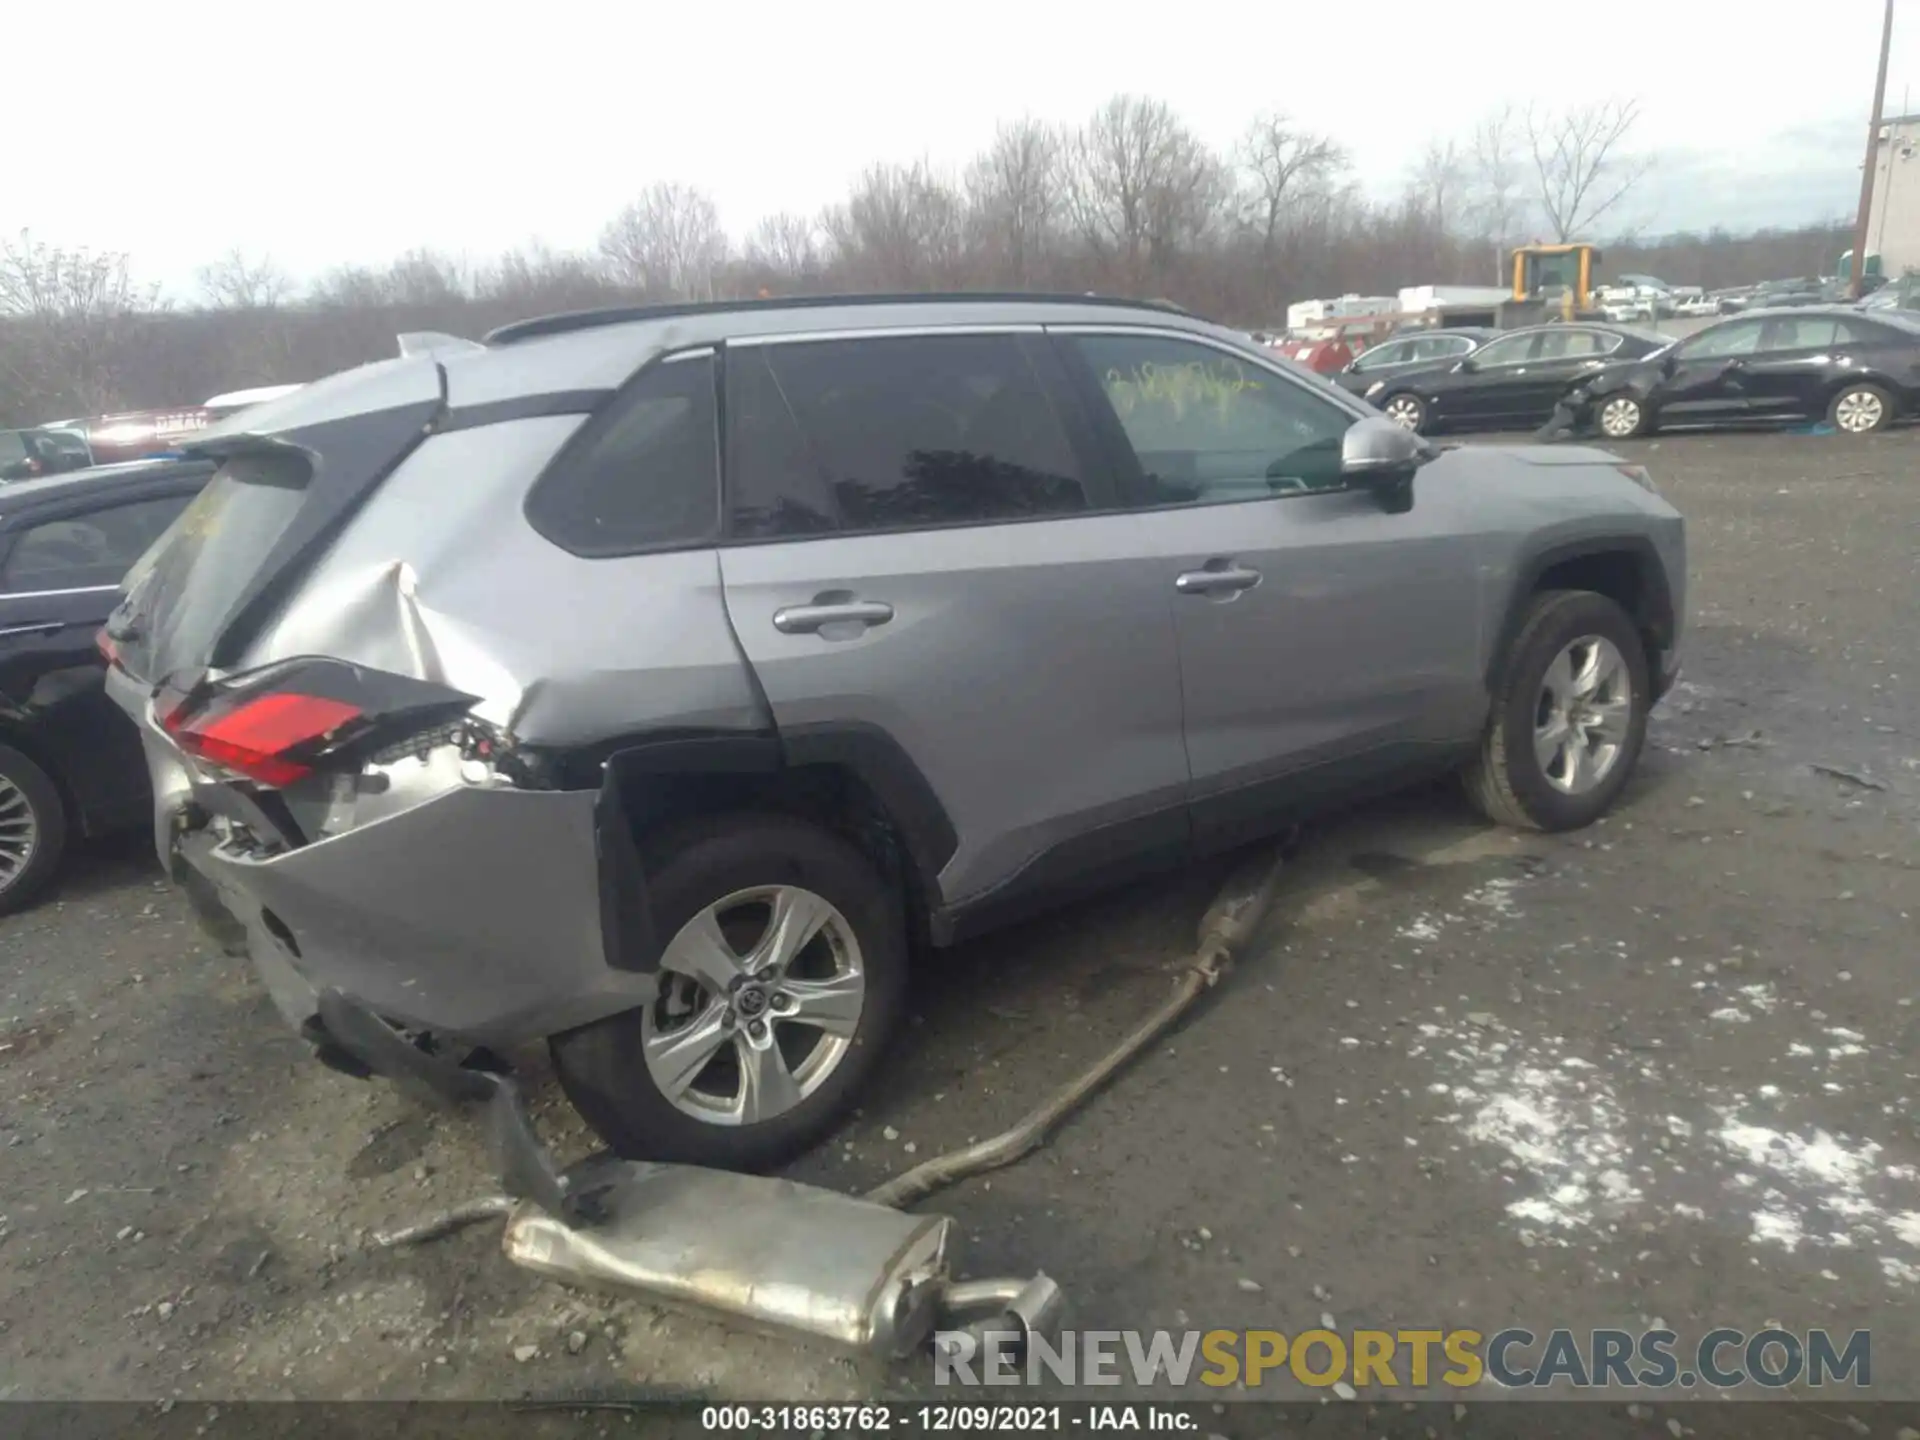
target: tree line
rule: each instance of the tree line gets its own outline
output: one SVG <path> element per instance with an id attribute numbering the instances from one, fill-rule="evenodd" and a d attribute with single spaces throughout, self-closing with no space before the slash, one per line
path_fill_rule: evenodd
<path id="1" fill-rule="evenodd" d="M 380 267 L 342 266 L 302 287 L 270 259 L 234 252 L 200 270 L 194 298 L 170 302 L 137 280 L 131 257 L 47 244 L 28 233 L 0 244 L 0 424 L 25 424 L 122 409 L 195 403 L 220 390 L 309 379 L 393 353 L 398 332 L 431 329 L 472 336 L 530 314 L 611 304 L 829 293 L 997 289 L 1108 293 L 1167 299 L 1246 329 L 1280 329 L 1288 302 L 1347 293 L 1387 294 L 1414 283 L 1503 283 L 1503 258 L 1512 245 L 1539 239 L 1596 239 L 1607 231 L 1606 273 L 1651 272 L 1673 283 L 1721 286 L 1827 271 L 1846 240 L 1840 222 L 1736 236 L 1719 231 L 1651 238 L 1619 233 L 1619 215 L 1652 160 L 1632 147 L 1638 107 L 1629 99 L 1561 109 L 1503 109 L 1484 116 L 1464 138 L 1432 141 L 1385 198 L 1367 191 L 1338 141 L 1277 113 L 1258 115 L 1229 149 L 1206 145 L 1169 106 L 1148 97 L 1117 95 L 1077 126 L 1022 119 L 1002 125 L 976 157 L 952 173 L 925 163 L 874 163 L 818 215 L 770 214 L 739 239 L 726 233 L 711 195 L 693 183 L 652 183 L 608 222 L 591 252 L 529 246 L 483 262 L 422 248 Z"/>

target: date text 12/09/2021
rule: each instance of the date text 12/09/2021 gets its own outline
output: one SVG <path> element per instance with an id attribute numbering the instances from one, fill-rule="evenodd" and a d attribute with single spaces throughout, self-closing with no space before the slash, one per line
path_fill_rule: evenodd
<path id="1" fill-rule="evenodd" d="M 710 1432 L 822 1434 L 899 1433 L 975 1433 L 1149 1431 L 1180 1433 L 1199 1431 L 1201 1421 L 1194 1407 L 1148 1404 L 1001 1405 L 958 1403 L 952 1404 L 808 1405 L 725 1405 L 704 1407 L 701 1416 L 702 1429 Z"/>

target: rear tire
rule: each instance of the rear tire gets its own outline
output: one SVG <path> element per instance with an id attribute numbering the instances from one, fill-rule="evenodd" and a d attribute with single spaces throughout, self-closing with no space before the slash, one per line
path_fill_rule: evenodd
<path id="1" fill-rule="evenodd" d="M 1839 432 L 1851 434 L 1869 434 L 1889 428 L 1895 417 L 1895 406 L 1892 396 L 1879 385 L 1863 382 L 1846 384 L 1834 395 L 1828 409 L 1828 420 Z"/>
<path id="2" fill-rule="evenodd" d="M 752 1172 L 777 1167 L 820 1141 L 848 1112 L 900 1019 L 908 978 L 906 931 L 900 898 L 867 858 L 834 833 L 799 819 L 769 814 L 738 814 L 694 821 L 648 844 L 652 919 L 664 945 L 661 995 L 652 1003 L 555 1037 L 549 1045 L 564 1092 L 588 1124 L 620 1156 Z M 750 975 L 751 962 L 778 951 L 775 932 L 782 914 L 821 918 L 813 938 L 768 971 Z M 706 944 L 717 930 L 723 949 Z M 743 973 L 729 979 L 733 960 Z"/>
<path id="3" fill-rule="evenodd" d="M 0 915 L 17 912 L 37 900 L 56 876 L 67 844 L 68 826 L 64 803 L 50 777 L 32 758 L 8 746 L 0 745 Z"/>
<path id="4" fill-rule="evenodd" d="M 1629 780 L 1643 746 L 1652 697 L 1644 645 L 1630 618 L 1617 603 L 1592 591 L 1546 591 L 1532 598 L 1500 669 L 1488 724 L 1480 749 L 1462 775 L 1469 799 L 1489 820 L 1516 828 L 1555 832 L 1586 827 L 1607 812 Z"/>

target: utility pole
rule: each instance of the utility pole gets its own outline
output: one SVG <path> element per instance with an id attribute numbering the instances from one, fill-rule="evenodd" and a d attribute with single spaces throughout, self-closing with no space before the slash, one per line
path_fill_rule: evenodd
<path id="1" fill-rule="evenodd" d="M 1894 13 L 1894 0 L 1886 0 L 1883 30 L 1866 152 L 1850 276 L 1852 297 L 1857 300 L 1864 294 L 1865 269 L 1873 195 L 1874 191 Z"/>

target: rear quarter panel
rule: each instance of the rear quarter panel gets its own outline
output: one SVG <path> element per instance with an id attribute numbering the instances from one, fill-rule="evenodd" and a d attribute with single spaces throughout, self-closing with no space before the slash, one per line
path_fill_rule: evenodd
<path id="1" fill-rule="evenodd" d="M 529 744 L 565 747 L 656 728 L 758 729 L 768 724 L 726 616 L 716 552 L 710 548 L 597 559 L 576 558 L 533 531 L 521 509 L 533 479 L 582 421 L 575 415 L 538 417 L 455 431 L 429 438 L 368 500 L 245 654 L 245 667 L 306 654 L 324 654 L 449 685 L 482 698 L 475 712 Z"/>

